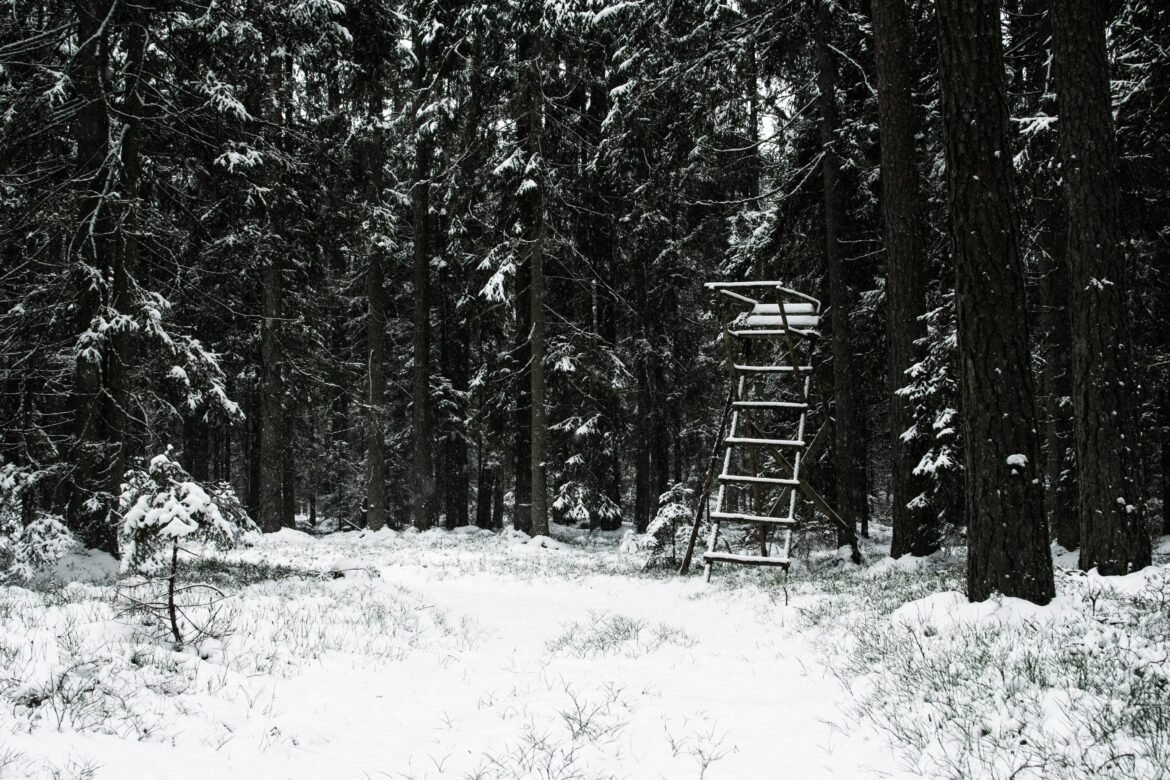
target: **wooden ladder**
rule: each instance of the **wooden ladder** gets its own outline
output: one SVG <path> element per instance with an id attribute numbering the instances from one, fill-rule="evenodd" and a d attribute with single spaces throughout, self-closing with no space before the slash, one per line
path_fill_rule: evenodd
<path id="1" fill-rule="evenodd" d="M 802 488 L 801 467 L 807 444 L 805 440 L 812 376 L 810 337 L 816 336 L 821 304 L 815 299 L 774 282 L 732 282 L 706 284 L 715 294 L 720 312 L 728 299 L 741 307 L 739 314 L 723 326 L 723 339 L 732 385 L 730 423 L 723 445 L 722 468 L 715 477 L 718 484 L 714 511 L 709 510 L 710 528 L 704 560 L 706 580 L 710 579 L 713 563 L 778 567 L 788 570 L 793 531 L 796 525 L 797 489 Z M 726 522 L 759 526 L 759 555 L 716 551 L 721 529 Z M 778 551 L 769 539 L 769 530 L 777 529 L 783 534 Z M 743 491 L 750 490 L 750 512 L 740 506 Z M 777 491 L 780 495 L 766 508 L 766 491 Z M 772 455 L 771 468 L 765 473 L 764 454 Z M 787 433 L 776 433 L 777 428 L 787 425 Z M 776 301 L 761 300 L 766 294 Z"/>

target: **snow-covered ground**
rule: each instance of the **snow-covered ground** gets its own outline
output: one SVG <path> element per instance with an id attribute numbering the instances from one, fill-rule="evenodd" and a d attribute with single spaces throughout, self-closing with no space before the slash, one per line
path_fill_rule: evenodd
<path id="1" fill-rule="evenodd" d="M 962 581 L 955 558 L 882 562 L 858 572 L 828 553 L 796 567 L 786 591 L 776 572 L 723 571 L 711 582 L 641 572 L 642 556 L 623 549 L 616 537 L 559 530 L 558 540 L 466 530 L 460 533 L 342 533 L 318 538 L 290 530 L 258 539 L 254 546 L 188 563 L 190 574 L 223 590 L 226 600 L 193 590 L 191 614 L 216 634 L 178 652 L 163 638 L 166 629 L 132 602 L 146 591 L 98 583 L 0 591 L 0 776 L 62 778 L 455 778 L 563 780 L 617 778 L 898 778 L 924 775 L 1000 776 L 947 751 L 978 750 L 987 734 L 1008 745 L 1002 777 L 1011 775 L 1028 713 L 1016 687 L 986 676 L 990 651 L 950 671 L 963 701 L 945 706 L 933 700 L 936 666 L 964 648 L 965 626 L 1014 626 L 1027 637 L 1051 620 L 1064 627 L 1086 620 L 1085 597 L 1104 606 L 1103 585 L 1069 584 L 1056 607 L 968 607 L 952 593 Z M 1156 644 L 1143 639 L 1141 678 L 1154 680 L 1167 663 Z M 974 713 L 959 738 L 936 720 L 958 710 Z M 68 561 L 70 577 L 103 575 L 101 559 Z M 1065 699 L 1036 699 L 1057 710 L 1077 693 L 1069 680 L 1058 679 Z M 1104 641 L 1135 646 L 1134 633 L 1118 627 Z M 1123 586 L 1138 592 L 1166 571 L 1160 568 Z M 1130 753 L 1148 749 L 1140 739 L 1128 739 Z"/>

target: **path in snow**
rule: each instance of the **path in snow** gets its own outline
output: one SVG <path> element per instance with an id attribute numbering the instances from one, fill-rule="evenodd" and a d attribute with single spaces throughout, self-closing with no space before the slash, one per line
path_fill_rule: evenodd
<path id="1" fill-rule="evenodd" d="M 535 548 L 487 536 L 463 540 L 438 534 L 311 537 L 283 532 L 240 556 L 322 570 L 340 557 L 371 565 L 382 576 L 270 583 L 242 591 L 241 600 L 266 620 L 265 598 L 297 603 L 363 604 L 388 632 L 398 631 L 383 605 L 400 596 L 420 621 L 395 659 L 334 651 L 291 663 L 282 674 L 244 675 L 213 686 L 221 667 L 199 661 L 203 695 L 188 691 L 170 700 L 180 714 L 149 740 L 41 729 L 5 742 L 28 755 L 74 756 L 99 767 L 96 778 L 395 778 L 590 780 L 594 778 L 743 780 L 906 777 L 889 742 L 869 726 L 850 723 L 841 711 L 849 696 L 819 662 L 810 634 L 796 630 L 796 608 L 783 606 L 783 595 L 759 587 L 603 573 L 632 570 L 631 565 L 598 567 L 597 560 L 620 560 L 617 552 Z M 224 654 L 229 657 L 244 642 L 228 638 Z"/>

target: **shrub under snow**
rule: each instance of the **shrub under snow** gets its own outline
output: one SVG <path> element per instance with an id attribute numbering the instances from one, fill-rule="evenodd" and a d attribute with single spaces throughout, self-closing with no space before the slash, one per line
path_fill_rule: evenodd
<path id="1" fill-rule="evenodd" d="M 152 458 L 146 471 L 139 470 L 128 472 L 121 497 L 123 516 L 122 534 L 124 542 L 123 570 L 152 570 L 159 562 L 159 554 L 170 554 L 183 539 L 205 542 L 222 547 L 234 547 L 244 532 L 256 529 L 231 488 L 224 484 L 205 487 L 194 481 L 178 463 L 171 459 L 169 452 Z"/>
<path id="2" fill-rule="evenodd" d="M 60 516 L 35 509 L 27 526 L 24 521 L 23 495 L 35 481 L 35 475 L 13 464 L 0 464 L 0 571 L 4 579 L 23 581 L 30 580 L 38 573 L 47 570 L 72 548 L 76 547 L 77 543 Z"/>

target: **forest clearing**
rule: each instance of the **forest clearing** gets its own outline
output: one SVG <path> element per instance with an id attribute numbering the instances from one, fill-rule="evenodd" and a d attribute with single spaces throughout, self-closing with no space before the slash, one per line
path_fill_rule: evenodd
<path id="1" fill-rule="evenodd" d="M 949 780 L 1168 780 L 1170 768 L 1170 3 L 1159 0 L 0 0 L 0 779 L 729 780 L 928 777 Z"/>
<path id="2" fill-rule="evenodd" d="M 212 609 L 188 610 L 214 636 L 199 636 L 181 650 L 156 640 L 166 630 L 115 593 L 109 567 L 81 559 L 68 577 L 107 581 L 0 593 L 0 678 L 6 680 L 0 712 L 0 776 L 50 778 L 455 778 L 559 780 L 625 778 L 766 778 L 779 771 L 799 778 L 1030 777 L 1166 777 L 1170 729 L 1133 711 L 1135 703 L 1167 692 L 1170 574 L 1162 567 L 1119 579 L 1062 576 L 1058 600 L 1043 609 L 1014 598 L 967 606 L 955 550 L 927 559 L 885 559 L 880 543 L 865 548 L 874 565 L 857 569 L 834 550 L 812 554 L 794 566 L 790 579 L 753 569 L 718 576 L 713 583 L 643 572 L 644 555 L 618 535 L 555 526 L 556 540 L 513 532 L 348 532 L 316 537 L 290 529 L 254 539 L 255 546 L 189 559 L 190 577 L 218 585 L 227 596 Z M 1105 726 L 1101 711 L 1134 714 Z M 1170 538 L 1157 551 L 1170 557 Z"/>

